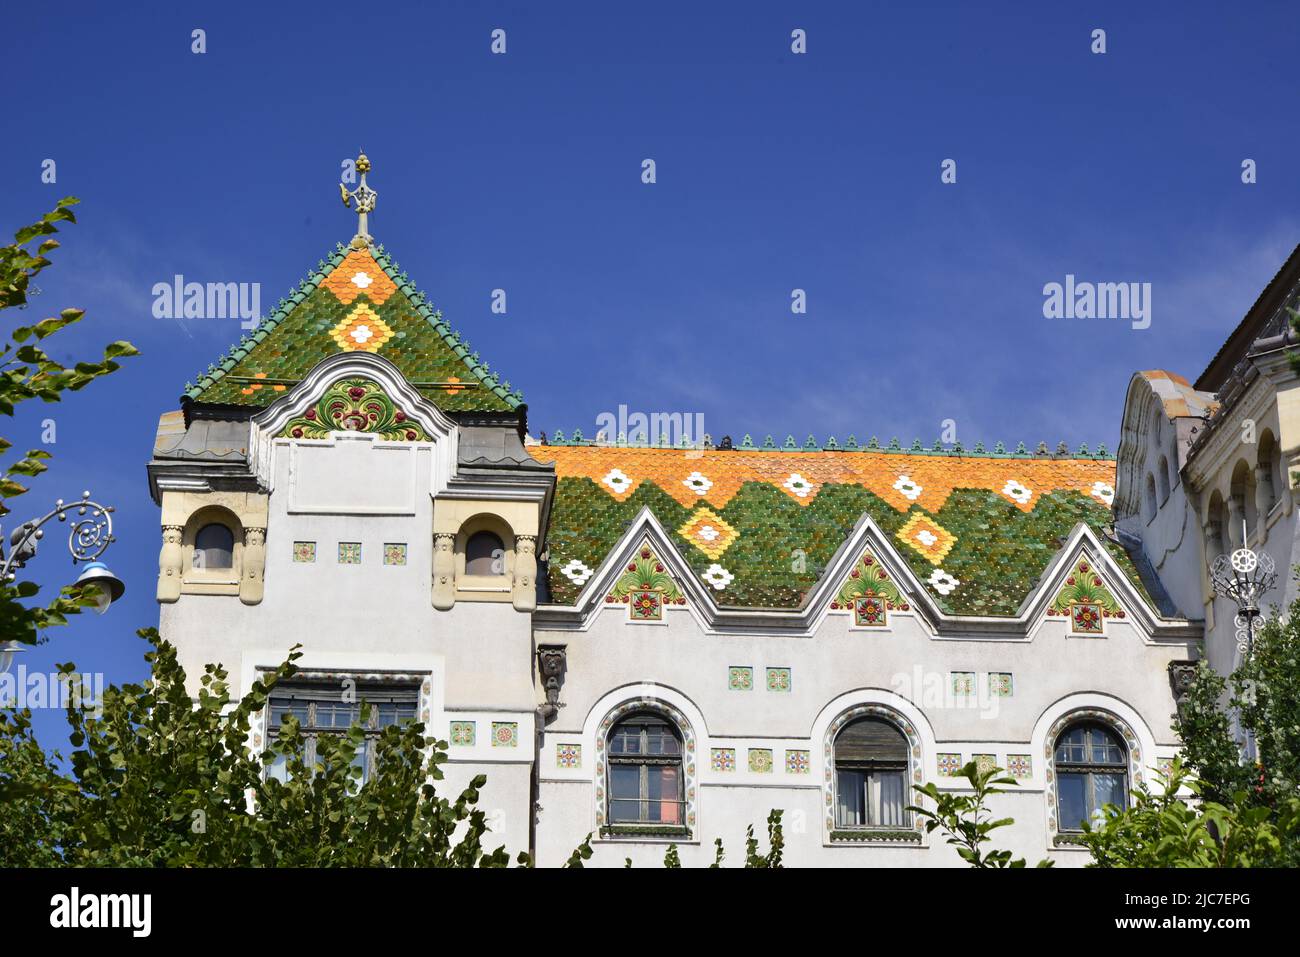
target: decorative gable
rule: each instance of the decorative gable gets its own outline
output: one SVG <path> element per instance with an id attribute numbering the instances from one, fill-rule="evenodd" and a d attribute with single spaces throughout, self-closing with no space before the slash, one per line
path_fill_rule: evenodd
<path id="1" fill-rule="evenodd" d="M 664 606 L 686 605 L 686 598 L 664 564 L 646 542 L 628 564 L 605 599 L 607 603 L 621 602 L 628 606 L 629 620 L 644 622 L 662 621 Z"/>
<path id="2" fill-rule="evenodd" d="M 1124 618 L 1125 614 L 1101 576 L 1093 561 L 1085 556 L 1075 561 L 1064 583 L 1047 610 L 1047 615 L 1068 617 L 1070 624 L 1070 634 L 1103 637 L 1105 618 Z"/>
<path id="3" fill-rule="evenodd" d="M 909 605 L 890 575 L 870 552 L 864 552 L 830 605 L 831 610 L 851 611 L 855 626 L 870 628 L 883 628 L 888 626 L 888 615 L 891 610 L 909 611 Z"/>
<path id="4" fill-rule="evenodd" d="M 328 386 L 315 405 L 287 422 L 276 437 L 303 439 L 326 439 L 331 432 L 346 431 L 378 434 L 381 438 L 394 441 L 432 441 L 431 437 L 419 423 L 409 418 L 372 378 L 365 377 L 351 377 L 338 380 Z"/>

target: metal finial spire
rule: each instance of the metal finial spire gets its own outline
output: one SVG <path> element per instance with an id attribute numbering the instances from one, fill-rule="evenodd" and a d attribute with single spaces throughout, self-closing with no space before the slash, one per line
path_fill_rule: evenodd
<path id="1" fill-rule="evenodd" d="M 344 206 L 351 207 L 352 200 L 356 200 L 356 211 L 359 217 L 358 230 L 351 243 L 354 248 L 361 248 L 370 244 L 372 240 L 368 232 L 368 214 L 375 209 L 378 194 L 366 184 L 366 175 L 371 167 L 368 157 L 361 151 L 354 166 L 360 175 L 360 182 L 355 190 L 348 191 L 343 183 L 340 183 L 340 193 Z"/>

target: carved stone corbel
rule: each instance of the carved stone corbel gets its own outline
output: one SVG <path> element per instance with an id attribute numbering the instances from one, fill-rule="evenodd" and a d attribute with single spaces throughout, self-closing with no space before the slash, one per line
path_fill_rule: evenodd
<path id="1" fill-rule="evenodd" d="M 539 646 L 537 650 L 539 673 L 542 687 L 546 696 L 546 703 L 538 709 L 543 723 L 557 714 L 560 707 L 559 697 L 567 666 L 567 655 L 565 646 Z"/>
<path id="2" fill-rule="evenodd" d="M 244 604 L 253 605 L 260 603 L 264 595 L 265 549 L 266 527 L 247 526 L 244 530 L 244 541 L 242 571 L 239 587 L 239 597 Z"/>
<path id="3" fill-rule="evenodd" d="M 455 605 L 455 556 L 454 552 L 455 534 L 448 532 L 434 533 L 434 549 L 432 603 L 434 608 L 441 611 L 449 610 Z"/>
<path id="4" fill-rule="evenodd" d="M 159 559 L 159 578 L 157 588 L 157 600 L 161 603 L 176 602 L 180 596 L 182 579 L 182 555 L 183 525 L 162 525 L 163 542 Z"/>
<path id="5" fill-rule="evenodd" d="M 1199 662 L 1187 660 L 1177 660 L 1169 662 L 1168 671 L 1171 689 L 1178 712 L 1182 715 L 1186 702 L 1186 697 L 1190 690 L 1196 674 Z"/>
<path id="6" fill-rule="evenodd" d="M 537 570 L 536 547 L 536 535 L 515 535 L 514 579 L 512 585 L 512 605 L 517 611 L 530 612 L 536 608 L 536 578 Z"/>

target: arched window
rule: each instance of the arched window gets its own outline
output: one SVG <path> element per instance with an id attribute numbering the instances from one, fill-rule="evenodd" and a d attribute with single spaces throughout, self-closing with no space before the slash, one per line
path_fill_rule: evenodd
<path id="1" fill-rule="evenodd" d="M 611 729 L 607 742 L 608 782 L 608 821 L 612 824 L 653 824 L 680 825 L 684 824 L 683 751 L 681 734 L 673 723 L 655 713 L 642 713 L 623 719 Z"/>
<path id="2" fill-rule="evenodd" d="M 221 524 L 213 523 L 202 526 L 196 534 L 192 562 L 195 569 L 206 570 L 229 569 L 233 567 L 234 536 L 230 529 Z"/>
<path id="3" fill-rule="evenodd" d="M 1162 455 L 1159 461 L 1159 466 L 1157 474 L 1157 479 L 1159 498 L 1159 502 L 1162 503 L 1167 499 L 1170 493 L 1169 474 L 1169 469 L 1167 457 Z"/>
<path id="4" fill-rule="evenodd" d="M 1154 519 L 1158 509 L 1157 494 L 1154 476 L 1149 472 L 1146 477 L 1144 503 L 1145 521 L 1149 523 Z"/>
<path id="5" fill-rule="evenodd" d="M 473 576 L 501 576 L 506 574 L 504 545 L 500 536 L 488 531 L 479 531 L 470 536 L 466 543 L 466 555 L 465 574 Z"/>
<path id="6" fill-rule="evenodd" d="M 1266 515 L 1277 501 L 1281 483 L 1278 481 L 1277 456 L 1277 444 L 1271 432 L 1266 430 L 1260 437 L 1258 450 L 1257 469 L 1258 482 L 1263 488 L 1262 502 Z"/>
<path id="7" fill-rule="evenodd" d="M 836 826 L 844 828 L 863 827 L 903 828 L 908 827 L 907 796 L 908 746 L 903 733 L 890 722 L 881 718 L 867 717 L 848 723 L 836 737 L 834 747 L 836 810 Z"/>
<path id="8" fill-rule="evenodd" d="M 1082 831 L 1084 821 L 1094 818 L 1106 804 L 1112 804 L 1122 809 L 1126 807 L 1128 789 L 1127 752 L 1118 735 L 1106 726 L 1096 723 L 1080 723 L 1067 728 L 1056 741 L 1055 764 L 1058 792 L 1058 819 L 1061 831 Z"/>

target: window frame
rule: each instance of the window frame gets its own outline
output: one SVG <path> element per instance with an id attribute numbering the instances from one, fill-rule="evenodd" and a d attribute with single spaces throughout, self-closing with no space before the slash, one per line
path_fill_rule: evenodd
<path id="1" fill-rule="evenodd" d="M 665 830 L 687 832 L 688 803 L 686 797 L 685 735 L 672 719 L 648 709 L 621 717 L 610 728 L 605 737 L 605 819 L 607 828 L 611 833 Z M 649 791 L 649 769 L 676 767 L 676 797 L 672 799 L 650 797 Z M 637 798 L 616 798 L 613 788 L 615 767 L 635 766 L 639 768 Z M 665 727 L 678 747 L 674 755 L 652 754 L 645 750 L 648 729 L 653 726 Z M 628 725 L 639 725 L 641 750 L 636 754 L 617 753 L 613 746 L 615 736 Z M 672 822 L 647 819 L 649 805 L 666 803 L 675 804 L 677 820 Z M 638 803 L 637 820 L 615 819 L 616 802 L 623 803 L 634 800 Z"/>
<path id="2" fill-rule="evenodd" d="M 235 565 L 235 548 L 236 538 L 233 530 L 227 522 L 212 520 L 200 525 L 195 531 L 194 542 L 190 558 L 191 570 L 202 572 L 233 572 Z M 229 539 L 229 564 L 221 565 L 212 565 L 205 560 L 201 568 L 193 564 L 200 552 L 206 552 L 211 546 L 204 546 L 200 544 L 200 538 L 210 529 L 219 529 L 225 532 Z"/>
<path id="3" fill-rule="evenodd" d="M 833 769 L 832 792 L 834 830 L 846 832 L 885 832 L 912 831 L 914 827 L 914 814 L 907 809 L 911 769 L 910 747 L 906 733 L 894 722 L 881 715 L 869 714 L 852 719 L 837 731 L 831 745 L 831 757 Z M 895 824 L 868 821 L 860 824 L 849 823 L 842 817 L 841 788 L 841 769 L 847 772 L 863 775 L 863 818 L 869 818 L 871 814 L 870 788 L 874 780 L 878 784 L 887 775 L 897 775 L 902 785 L 902 820 Z M 897 734 L 902 745 L 904 755 L 903 759 L 891 758 L 840 759 L 839 743 L 842 736 L 854 726 L 866 722 L 882 723 Z"/>
<path id="4" fill-rule="evenodd" d="M 309 766 L 314 765 L 317 756 L 316 747 L 320 738 L 327 735 L 344 736 L 353 725 L 325 725 L 318 723 L 318 710 L 321 705 L 341 705 L 354 710 L 354 716 L 359 718 L 363 705 L 371 705 L 365 732 L 366 741 L 360 786 L 374 778 L 376 755 L 375 742 L 388 724 L 381 723 L 381 705 L 395 705 L 404 710 L 409 709 L 409 715 L 391 723 L 420 720 L 421 698 L 421 683 L 413 680 L 357 680 L 355 688 L 356 702 L 344 702 L 340 683 L 344 677 L 314 678 L 300 676 L 276 685 L 268 695 L 265 711 L 264 751 L 269 750 L 273 741 L 277 738 L 280 725 L 275 719 L 278 702 L 299 700 L 307 703 L 306 718 L 300 722 L 305 745 L 304 760 Z M 273 764 L 263 768 L 263 778 L 271 776 Z"/>
<path id="5" fill-rule="evenodd" d="M 1129 750 L 1122 733 L 1102 721 L 1086 719 L 1070 723 L 1059 732 L 1053 742 L 1053 765 L 1056 781 L 1056 818 L 1058 834 L 1075 835 L 1084 833 L 1083 821 L 1092 819 L 1099 807 L 1096 796 L 1096 777 L 1100 775 L 1120 778 L 1121 810 L 1128 808 L 1130 783 Z M 1085 814 L 1083 820 L 1067 827 L 1063 806 L 1065 791 L 1063 784 L 1063 775 L 1082 776 L 1085 780 Z M 1085 731 L 1083 761 L 1061 760 L 1060 755 L 1063 742 L 1066 736 L 1077 730 Z M 1094 732 L 1101 732 L 1118 751 L 1120 760 L 1116 763 L 1092 760 Z"/>

